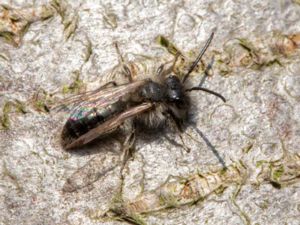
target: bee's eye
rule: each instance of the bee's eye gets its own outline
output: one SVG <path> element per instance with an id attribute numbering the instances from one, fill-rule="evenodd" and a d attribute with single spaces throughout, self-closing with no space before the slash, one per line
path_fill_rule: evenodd
<path id="1" fill-rule="evenodd" d="M 170 76 L 166 79 L 165 83 L 167 88 L 167 101 L 175 103 L 179 103 L 183 101 L 184 99 L 184 93 L 181 82 L 177 76 Z"/>
<path id="2" fill-rule="evenodd" d="M 168 88 L 169 89 L 180 89 L 182 86 L 180 81 L 178 77 L 174 75 L 170 75 L 172 76 L 167 77 L 166 82 L 165 80 L 166 85 Z"/>
<path id="3" fill-rule="evenodd" d="M 181 97 L 182 99 L 182 95 L 181 93 L 179 89 L 179 91 L 177 90 L 169 90 L 167 91 L 168 99 L 169 101 L 173 102 L 180 101 Z"/>

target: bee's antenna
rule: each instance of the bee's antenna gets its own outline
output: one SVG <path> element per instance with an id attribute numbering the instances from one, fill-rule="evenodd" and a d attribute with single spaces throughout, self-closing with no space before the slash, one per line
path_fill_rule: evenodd
<path id="1" fill-rule="evenodd" d="M 197 86 L 201 87 L 204 83 L 206 79 L 209 75 L 209 72 L 212 68 L 214 61 L 214 56 L 213 56 L 210 63 L 208 64 L 204 72 L 204 75 L 199 83 L 199 85 Z"/>
<path id="2" fill-rule="evenodd" d="M 183 84 L 186 81 L 190 74 L 195 68 L 203 56 L 210 44 L 213 38 L 214 34 L 214 32 L 212 32 L 212 33 L 207 41 L 205 45 L 196 59 L 193 63 L 186 75 L 185 75 L 183 79 Z"/>
<path id="3" fill-rule="evenodd" d="M 214 95 L 220 98 L 222 98 L 220 99 L 224 102 L 226 102 L 226 99 L 220 94 L 211 90 L 209 90 L 209 89 L 198 86 L 191 88 L 184 91 L 188 92 L 192 91 L 197 90 L 203 91 Z"/>
<path id="4" fill-rule="evenodd" d="M 124 63 L 124 59 L 119 48 L 118 42 L 114 42 L 114 45 L 116 49 L 119 59 L 120 63 Z"/>

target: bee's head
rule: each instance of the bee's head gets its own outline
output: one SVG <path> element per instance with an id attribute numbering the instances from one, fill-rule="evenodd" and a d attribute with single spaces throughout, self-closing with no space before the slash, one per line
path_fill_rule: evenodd
<path id="1" fill-rule="evenodd" d="M 173 75 L 171 75 L 167 77 L 165 81 L 166 89 L 166 95 L 165 97 L 167 102 L 176 104 L 179 107 L 185 104 L 186 100 L 185 93 L 183 86 L 180 80 L 177 76 Z"/>
<path id="2" fill-rule="evenodd" d="M 214 34 L 214 32 L 213 32 L 207 41 L 204 47 L 201 51 L 196 59 L 192 64 L 188 71 L 184 76 L 181 82 L 179 78 L 173 75 L 169 76 L 166 80 L 167 90 L 167 98 L 169 102 L 175 102 L 178 109 L 179 108 L 184 108 L 186 105 L 188 97 L 184 93 L 196 90 L 203 91 L 214 95 L 218 97 L 223 101 L 226 102 L 226 99 L 220 94 L 205 88 L 201 87 L 201 83 L 197 86 L 191 88 L 185 89 L 183 88 L 184 84 L 188 79 L 191 73 L 195 68 L 201 59 L 211 42 L 213 38 Z M 214 57 L 211 63 L 207 68 L 205 71 L 205 75 L 206 74 L 214 60 L 213 61 Z"/>

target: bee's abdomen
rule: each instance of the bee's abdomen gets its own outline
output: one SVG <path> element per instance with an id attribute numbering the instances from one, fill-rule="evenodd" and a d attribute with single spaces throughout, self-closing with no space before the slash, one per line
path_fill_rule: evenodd
<path id="1" fill-rule="evenodd" d="M 125 105 L 123 101 L 119 101 L 105 107 L 103 108 L 91 108 L 88 112 L 86 116 L 82 116 L 83 113 L 87 111 L 87 109 L 80 109 L 69 118 L 66 123 L 63 129 L 61 139 L 62 137 L 62 145 L 65 146 L 99 125 L 105 121 L 111 118 L 115 115 L 124 111 Z"/>

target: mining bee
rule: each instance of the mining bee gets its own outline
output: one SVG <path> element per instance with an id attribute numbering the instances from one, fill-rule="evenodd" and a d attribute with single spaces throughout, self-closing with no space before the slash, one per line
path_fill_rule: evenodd
<path id="1" fill-rule="evenodd" d="M 175 74 L 172 70 L 172 66 L 162 65 L 158 68 L 156 73 L 147 78 L 139 78 L 142 76 L 135 76 L 130 66 L 123 63 L 122 68 L 126 77 L 128 78 L 128 82 L 122 84 L 118 84 L 114 81 L 110 81 L 98 89 L 70 97 L 64 100 L 64 104 L 69 105 L 75 105 L 71 114 L 63 128 L 61 136 L 61 143 L 64 149 L 73 149 L 84 145 L 98 138 L 103 138 L 108 135 L 112 134 L 127 122 L 132 128 L 125 140 L 125 146 L 133 146 L 135 126 L 141 124 L 146 128 L 155 129 L 162 127 L 167 123 L 172 124 L 179 132 L 182 132 L 182 124 L 187 118 L 187 114 L 191 105 L 188 93 L 192 91 L 203 91 L 215 95 L 225 102 L 225 98 L 221 95 L 208 89 L 204 88 L 200 85 L 193 87 L 187 87 L 188 80 L 191 73 L 195 68 L 201 59 L 213 39 L 214 33 L 212 33 L 201 51 L 186 73 L 181 77 Z M 117 46 L 116 46 L 120 56 L 122 57 Z"/>

